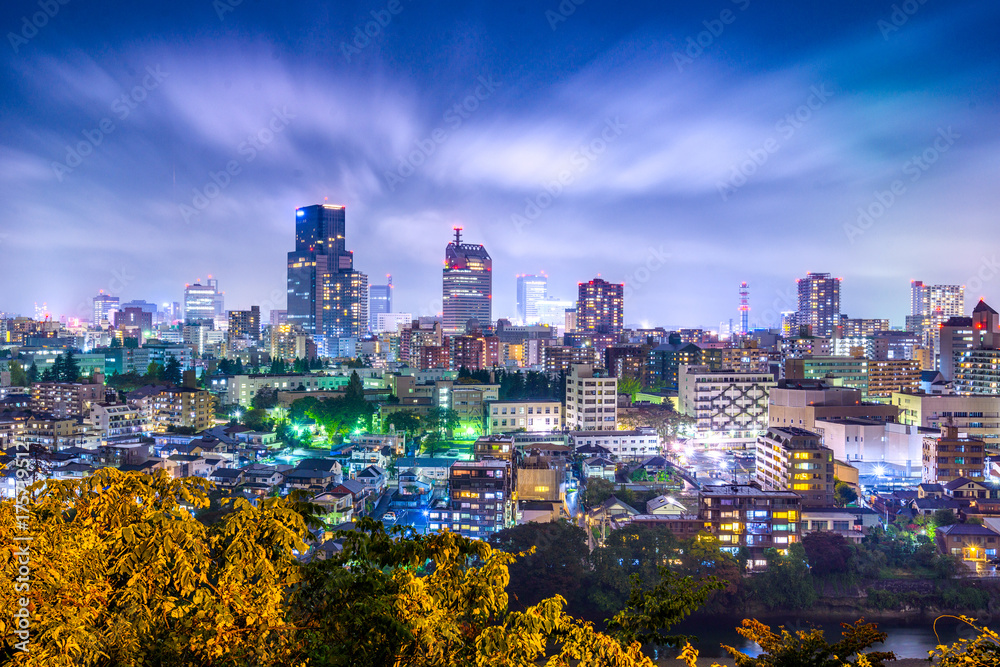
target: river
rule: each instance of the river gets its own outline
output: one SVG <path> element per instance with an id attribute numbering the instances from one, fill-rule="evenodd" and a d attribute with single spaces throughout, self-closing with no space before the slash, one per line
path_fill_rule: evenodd
<path id="1" fill-rule="evenodd" d="M 714 617 L 690 620 L 673 629 L 673 632 L 696 635 L 699 640 L 694 644 L 704 658 L 716 658 L 728 656 L 719 644 L 730 645 L 752 656 L 760 655 L 760 648 L 746 640 L 734 631 L 741 620 Z M 900 658 L 914 658 L 927 659 L 928 651 L 937 645 L 931 621 L 907 624 L 899 619 L 878 623 L 879 630 L 888 633 L 886 643 L 872 647 L 878 650 L 892 651 Z M 760 618 L 773 629 L 782 624 L 789 630 L 807 630 L 813 628 L 823 629 L 827 640 L 832 643 L 838 640 L 842 629 L 838 622 L 806 622 L 798 618 Z M 970 639 L 975 636 L 975 631 L 970 627 L 953 619 L 943 619 L 936 624 L 942 643 L 949 644 L 960 638 Z"/>

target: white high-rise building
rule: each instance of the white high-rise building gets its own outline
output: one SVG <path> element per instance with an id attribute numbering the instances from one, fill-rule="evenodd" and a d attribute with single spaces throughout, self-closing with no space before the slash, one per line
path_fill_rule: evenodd
<path id="1" fill-rule="evenodd" d="M 591 364 L 572 364 L 566 382 L 565 424 L 567 429 L 573 431 L 596 430 L 615 430 L 617 421 L 617 378 L 609 375 L 602 369 L 596 369 Z"/>
<path id="2" fill-rule="evenodd" d="M 520 324 L 530 325 L 539 323 L 538 302 L 547 298 L 547 275 L 517 275 L 517 317 Z"/>

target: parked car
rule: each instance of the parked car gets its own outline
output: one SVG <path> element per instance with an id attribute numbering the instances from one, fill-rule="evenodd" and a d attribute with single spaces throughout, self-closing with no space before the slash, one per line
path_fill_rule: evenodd
<path id="1" fill-rule="evenodd" d="M 445 453 L 445 457 L 452 458 L 457 458 L 460 456 L 460 452 L 456 449 L 450 449 Z"/>
<path id="2" fill-rule="evenodd" d="M 394 522 L 398 519 L 394 511 L 387 511 L 382 517 L 382 522 Z"/>

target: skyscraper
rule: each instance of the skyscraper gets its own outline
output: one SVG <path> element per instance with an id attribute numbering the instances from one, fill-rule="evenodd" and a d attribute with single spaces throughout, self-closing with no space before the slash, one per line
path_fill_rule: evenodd
<path id="1" fill-rule="evenodd" d="M 378 319 L 378 314 L 387 314 L 392 312 L 392 279 L 391 275 L 387 275 L 387 283 L 383 285 L 369 285 L 368 307 L 369 325 L 369 331 L 377 331 Z"/>
<path id="2" fill-rule="evenodd" d="M 839 323 L 840 315 L 840 278 L 834 278 L 828 273 L 815 273 L 809 272 L 806 278 L 798 280 L 798 310 L 796 319 L 798 327 L 808 327 L 812 336 L 825 337 L 830 337 Z"/>
<path id="3" fill-rule="evenodd" d="M 537 306 L 538 302 L 547 298 L 547 275 L 518 275 L 516 296 L 517 314 L 518 321 L 525 325 L 533 325 L 539 322 L 540 316 Z"/>
<path id="4" fill-rule="evenodd" d="M 964 285 L 926 285 L 921 281 L 913 280 L 911 284 L 911 314 L 906 317 L 906 330 L 918 334 L 922 346 L 932 351 L 939 369 L 947 365 L 941 358 L 941 328 L 950 318 L 960 318 L 964 316 Z"/>
<path id="5" fill-rule="evenodd" d="M 367 276 L 353 269 L 353 253 L 346 250 L 346 207 L 322 204 L 306 206 L 296 210 L 295 249 L 287 255 L 287 320 L 289 325 L 301 327 L 305 333 L 342 337 L 361 335 L 367 328 Z"/>
<path id="6" fill-rule="evenodd" d="M 443 334 L 448 335 L 465 333 L 467 322 L 471 319 L 477 320 L 480 327 L 489 327 L 492 323 L 492 260 L 483 245 L 462 243 L 461 238 L 462 227 L 455 227 L 455 240 L 447 244 L 443 274 Z"/>
<path id="7" fill-rule="evenodd" d="M 740 294 L 740 304 L 739 308 L 741 320 L 740 329 L 740 333 L 744 335 L 749 334 L 749 314 L 750 310 L 749 299 L 749 287 L 747 282 L 742 282 L 740 285 L 739 296 Z"/>
<path id="8" fill-rule="evenodd" d="M 93 298 L 93 325 L 98 326 L 106 319 L 109 323 L 113 323 L 114 314 L 119 308 L 119 297 L 112 296 L 109 294 L 105 294 L 102 289 L 99 294 Z"/>
<path id="9" fill-rule="evenodd" d="M 210 277 L 204 285 L 199 280 L 194 284 L 185 285 L 184 306 L 184 318 L 186 323 L 214 323 L 215 318 L 223 314 L 224 310 L 223 295 L 218 289 L 218 280 Z"/>
<path id="10" fill-rule="evenodd" d="M 598 277 L 588 282 L 579 284 L 576 319 L 576 332 L 590 332 L 604 334 L 620 334 L 623 327 L 623 300 L 624 284 L 610 283 Z"/>

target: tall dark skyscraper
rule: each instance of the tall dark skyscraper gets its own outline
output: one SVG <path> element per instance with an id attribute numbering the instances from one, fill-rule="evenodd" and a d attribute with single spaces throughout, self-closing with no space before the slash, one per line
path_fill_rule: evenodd
<path id="1" fill-rule="evenodd" d="M 624 285 L 619 283 L 610 283 L 598 277 L 586 283 L 580 283 L 577 304 L 577 320 L 576 331 L 606 334 L 620 334 L 623 327 L 623 299 Z"/>
<path id="2" fill-rule="evenodd" d="M 303 331 L 319 336 L 345 337 L 362 335 L 367 328 L 367 276 L 353 269 L 353 253 L 346 250 L 346 207 L 323 204 L 308 206 L 296 209 L 295 250 L 288 253 L 287 296 L 287 315 L 289 324 L 300 326 Z"/>
<path id="3" fill-rule="evenodd" d="M 537 303 L 547 297 L 547 275 L 518 275 L 516 296 L 517 316 L 519 322 L 526 325 L 538 324 L 539 318 Z"/>
<path id="4" fill-rule="evenodd" d="M 834 278 L 828 273 L 810 273 L 804 278 L 798 280 L 798 310 L 795 323 L 800 327 L 809 327 L 811 335 L 821 337 L 831 337 L 840 319 L 840 278 Z"/>
<path id="5" fill-rule="evenodd" d="M 379 314 L 392 312 L 392 279 L 391 275 L 387 275 L 387 282 L 383 285 L 369 285 L 369 305 L 368 309 L 369 321 L 369 330 L 374 332 L 377 328 L 377 322 Z"/>
<path id="6" fill-rule="evenodd" d="M 468 320 L 476 319 L 481 327 L 489 327 L 492 323 L 492 260 L 483 245 L 462 243 L 461 238 L 462 227 L 455 227 L 455 240 L 447 245 L 443 273 L 443 333 L 447 335 L 464 334 Z"/>

